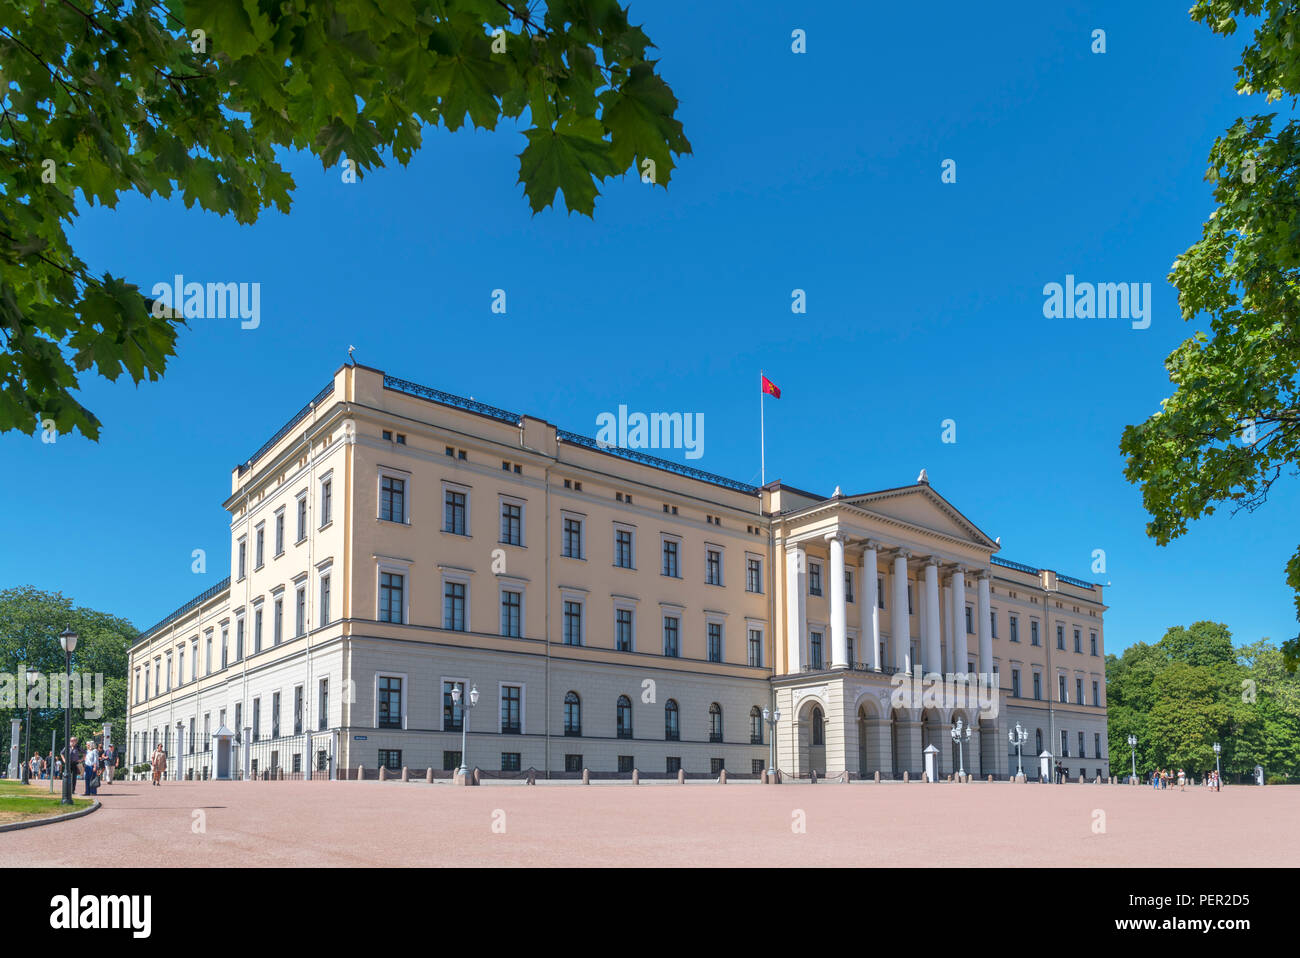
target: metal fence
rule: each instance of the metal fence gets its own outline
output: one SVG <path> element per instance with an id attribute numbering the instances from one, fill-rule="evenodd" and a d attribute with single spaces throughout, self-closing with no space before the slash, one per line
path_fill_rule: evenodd
<path id="1" fill-rule="evenodd" d="M 338 736 L 334 729 L 246 741 L 242 734 L 227 738 L 214 735 L 198 735 L 181 739 L 179 751 L 174 740 L 167 743 L 168 753 L 166 778 L 170 780 L 206 780 L 218 778 L 265 780 L 325 780 L 337 777 L 337 758 Z M 133 755 L 131 763 L 124 763 L 133 773 L 149 775 L 149 771 L 140 767 L 148 764 L 154 748 L 150 742 L 145 756 Z"/>

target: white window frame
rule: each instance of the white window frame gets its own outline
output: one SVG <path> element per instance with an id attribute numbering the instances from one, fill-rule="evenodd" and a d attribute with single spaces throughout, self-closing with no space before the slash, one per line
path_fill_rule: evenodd
<path id="1" fill-rule="evenodd" d="M 310 524 L 310 509 L 308 501 L 308 489 L 304 489 L 295 496 L 295 518 L 302 515 L 302 521 L 299 530 L 301 534 L 296 537 L 295 544 L 300 544 L 308 539 Z M 308 503 L 307 508 L 301 508 L 297 503 Z"/>
<path id="2" fill-rule="evenodd" d="M 704 545 L 704 569 L 705 573 L 704 584 L 720 588 L 725 588 L 727 583 L 726 566 L 726 547 L 722 544 L 706 541 Z M 719 581 L 715 583 L 708 581 L 708 555 L 709 551 L 717 551 L 719 555 Z"/>
<path id="3" fill-rule="evenodd" d="M 613 596 L 612 625 L 613 651 L 620 651 L 636 652 L 638 647 L 637 640 L 638 625 L 637 606 L 637 600 L 624 596 Z M 617 615 L 619 611 L 629 611 L 631 615 L 631 635 L 630 648 L 626 650 L 620 650 L 617 646 Z"/>
<path id="4" fill-rule="evenodd" d="M 498 734 L 505 734 L 501 713 L 502 690 L 506 687 L 517 687 L 520 691 L 520 727 L 519 734 L 521 738 L 527 735 L 526 682 L 498 681 L 498 694 L 496 698 L 496 712 L 498 723 Z M 585 627 L 585 614 L 584 616 L 584 629 Z"/>
<path id="5" fill-rule="evenodd" d="M 440 628 L 445 631 L 462 631 L 466 633 L 474 632 L 471 620 L 472 598 L 472 578 L 470 573 L 443 567 L 440 571 L 439 610 L 438 608 Z M 446 587 L 448 582 L 463 584 L 465 588 L 464 611 L 464 630 L 453 630 L 446 625 L 445 612 Z"/>
<path id="6" fill-rule="evenodd" d="M 612 525 L 611 540 L 614 561 L 611 565 L 615 568 L 622 569 L 629 571 L 637 571 L 637 530 L 635 525 L 615 520 Z M 618 532 L 626 532 L 630 534 L 631 538 L 630 555 L 631 565 L 625 566 L 619 565 L 617 561 L 618 555 Z"/>
<path id="7" fill-rule="evenodd" d="M 504 604 L 503 593 L 507 591 L 519 593 L 519 617 L 520 632 L 519 636 L 507 636 L 501 632 L 502 637 L 521 638 L 526 637 L 526 623 L 527 597 L 526 580 L 513 577 L 498 576 L 498 629 L 500 625 L 501 612 Z"/>
<path id="8" fill-rule="evenodd" d="M 472 537 L 472 510 L 473 504 L 472 487 L 461 483 L 441 480 L 439 528 L 443 534 L 455 535 L 467 539 Z M 457 533 L 449 530 L 446 525 L 446 499 L 448 491 L 462 494 L 465 500 L 464 509 L 464 533 Z"/>
<path id="9" fill-rule="evenodd" d="M 725 613 L 705 611 L 704 615 L 705 623 L 705 653 L 704 660 L 711 664 L 727 664 L 725 654 L 727 637 L 726 618 Z M 720 625 L 720 656 L 718 660 L 713 660 L 709 657 L 708 640 L 709 627 L 714 624 Z"/>
<path id="10" fill-rule="evenodd" d="M 527 500 L 516 496 L 498 493 L 498 545 L 510 545 L 517 548 L 527 548 L 528 543 L 527 530 Z M 519 507 L 520 511 L 520 540 L 518 544 L 504 542 L 500 538 L 500 530 L 503 508 L 507 504 Z"/>
<path id="11" fill-rule="evenodd" d="M 377 670 L 374 674 L 372 689 L 373 693 L 372 704 L 372 727 L 380 732 L 392 730 L 378 727 L 378 686 L 381 678 L 398 678 L 402 680 L 402 701 L 401 730 L 406 730 L 408 726 L 408 715 L 411 687 L 407 673 L 384 670 Z"/>
<path id="12" fill-rule="evenodd" d="M 561 510 L 559 527 L 560 539 L 560 557 L 580 561 L 586 561 L 587 554 L 586 543 L 586 515 L 566 510 Z M 575 556 L 565 553 L 564 549 L 566 540 L 564 525 L 566 520 L 578 521 L 579 525 L 579 554 Z"/>
<path id="13" fill-rule="evenodd" d="M 376 521 L 392 522 L 405 525 L 410 525 L 410 502 L 413 476 L 411 472 L 386 466 L 378 465 L 376 472 Z M 382 485 L 385 478 L 403 481 L 402 512 L 401 519 L 383 519 L 382 514 L 383 494 Z"/>
<path id="14" fill-rule="evenodd" d="M 745 551 L 745 591 L 750 594 L 764 594 L 764 558 L 761 554 Z M 749 564 L 751 560 L 757 560 L 758 564 L 758 590 L 749 590 Z"/>
<path id="15" fill-rule="evenodd" d="M 397 624 L 380 619 L 381 581 L 381 575 L 385 573 L 402 575 L 404 579 L 403 586 L 403 599 L 402 624 L 410 624 L 410 594 L 411 590 L 410 561 L 375 556 L 376 565 L 374 581 L 376 586 L 374 611 L 375 621 L 382 625 L 390 625 Z"/>
<path id="16" fill-rule="evenodd" d="M 587 648 L 588 614 L 587 603 L 587 593 L 573 589 L 561 587 L 560 628 L 559 644 L 563 646 Z M 577 602 L 582 608 L 580 633 L 580 642 L 575 646 L 566 643 L 564 602 Z"/>
<path id="17" fill-rule="evenodd" d="M 332 487 L 332 468 L 319 477 L 317 481 L 319 510 L 321 523 L 318 528 L 322 530 L 332 524 L 334 507 L 334 491 Z M 330 491 L 330 504 L 329 515 L 325 516 L 324 503 L 324 491 L 328 483 Z"/>
<path id="18" fill-rule="evenodd" d="M 757 665 L 752 667 L 763 667 L 766 660 L 766 623 L 760 620 L 745 618 L 745 663 L 749 667 L 749 631 L 756 631 L 760 632 L 759 645 L 759 661 Z"/>
<path id="19" fill-rule="evenodd" d="M 273 553 L 273 559 L 285 554 L 287 542 L 287 529 L 286 506 L 282 505 L 274 511 L 273 538 L 279 538 L 279 542 L 273 542 L 273 549 L 278 546 L 278 550 Z"/>
<path id="20" fill-rule="evenodd" d="M 683 540 L 680 535 L 665 533 L 660 533 L 659 568 L 659 573 L 661 577 L 673 578 L 679 580 L 683 579 Z M 668 575 L 663 571 L 664 563 L 665 545 L 669 541 L 676 545 L 677 566 L 676 575 Z"/>

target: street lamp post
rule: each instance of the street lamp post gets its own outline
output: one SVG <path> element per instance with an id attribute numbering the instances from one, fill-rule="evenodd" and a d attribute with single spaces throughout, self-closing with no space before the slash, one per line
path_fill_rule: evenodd
<path id="1" fill-rule="evenodd" d="M 25 745 L 21 756 L 21 780 L 23 784 L 28 784 L 29 778 L 31 723 L 30 688 L 33 678 L 38 673 L 33 669 L 28 667 L 25 672 L 26 685 L 24 691 L 24 700 L 26 704 L 25 737 Z"/>
<path id="2" fill-rule="evenodd" d="M 71 656 L 78 642 L 78 634 L 69 628 L 59 635 L 59 641 L 65 653 L 65 672 L 67 676 L 64 699 L 65 703 L 65 759 L 63 765 L 62 795 L 61 804 L 72 805 L 72 754 L 71 743 Z"/>
<path id="3" fill-rule="evenodd" d="M 953 741 L 957 743 L 959 747 L 959 769 L 958 774 L 961 778 L 965 778 L 963 741 L 968 742 L 972 735 L 972 730 L 970 726 L 965 724 L 962 718 L 959 717 L 950 732 Z"/>
<path id="4" fill-rule="evenodd" d="M 779 709 L 772 711 L 765 707 L 762 711 L 762 718 L 769 728 L 770 748 L 769 773 L 774 776 L 776 771 L 775 752 L 776 727 L 781 717 L 781 713 Z"/>
<path id="5" fill-rule="evenodd" d="M 1221 744 L 1216 741 L 1213 745 L 1213 750 L 1216 756 L 1216 781 L 1221 780 L 1220 762 Z"/>
<path id="6" fill-rule="evenodd" d="M 1127 742 L 1130 746 L 1131 750 L 1131 755 L 1132 779 L 1136 781 L 1135 748 L 1138 740 L 1136 736 L 1130 733 L 1127 738 Z"/>
<path id="7" fill-rule="evenodd" d="M 458 774 L 468 777 L 469 772 L 466 759 L 467 737 L 467 732 L 470 716 L 470 710 L 476 707 L 479 697 L 476 685 L 471 688 L 466 705 L 462 710 L 462 759 Z M 451 692 L 454 705 L 461 705 L 462 693 L 459 685 L 455 685 Z"/>
<path id="8" fill-rule="evenodd" d="M 1017 754 L 1017 777 L 1023 777 L 1022 746 L 1028 737 L 1028 730 L 1017 723 L 1014 728 L 1008 732 L 1009 741 L 1016 746 Z"/>

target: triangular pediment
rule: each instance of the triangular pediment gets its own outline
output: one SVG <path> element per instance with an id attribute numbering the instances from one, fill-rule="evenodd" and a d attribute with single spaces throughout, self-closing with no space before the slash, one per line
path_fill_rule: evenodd
<path id="1" fill-rule="evenodd" d="M 862 511 L 884 516 L 943 535 L 968 541 L 990 549 L 998 549 L 997 544 L 927 483 L 918 483 L 913 485 L 843 498 L 844 504 Z"/>

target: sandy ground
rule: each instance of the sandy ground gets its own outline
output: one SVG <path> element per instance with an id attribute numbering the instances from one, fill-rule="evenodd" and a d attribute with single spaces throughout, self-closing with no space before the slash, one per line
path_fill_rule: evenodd
<path id="1" fill-rule="evenodd" d="M 0 834 L 0 866 L 86 866 L 85 841 L 110 834 L 112 851 L 99 865 L 166 866 L 873 866 L 1300 866 L 1300 786 L 1228 787 L 1218 794 L 1190 786 L 1185 792 L 1115 785 L 913 784 L 792 785 L 714 784 L 487 785 L 465 789 L 447 784 L 356 782 L 171 782 L 156 788 L 145 782 L 118 783 L 100 789 L 101 810 L 74 821 Z"/>

